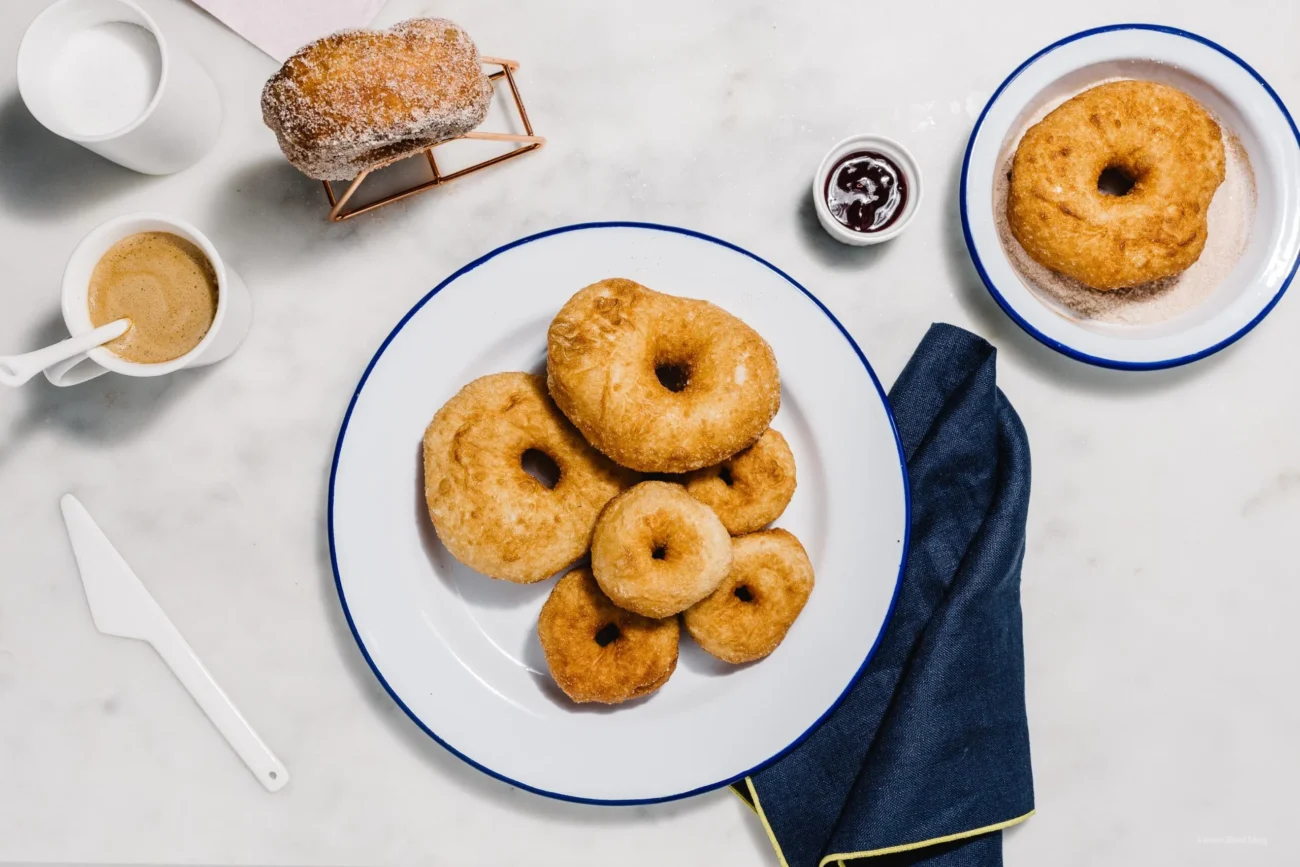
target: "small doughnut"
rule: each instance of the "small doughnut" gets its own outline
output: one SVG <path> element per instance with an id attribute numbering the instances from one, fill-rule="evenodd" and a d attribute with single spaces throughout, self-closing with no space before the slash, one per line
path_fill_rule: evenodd
<path id="1" fill-rule="evenodd" d="M 531 583 L 549 577 L 576 561 L 588 549 L 597 516 L 608 501 L 633 483 L 634 477 L 589 446 L 549 399 L 543 377 L 523 373 L 498 373 L 472 381 L 439 410 L 426 430 L 423 442 L 426 502 L 433 525 L 444 545 L 459 561 L 483 574 L 518 583 Z M 524 461 L 539 452 L 558 467 L 558 479 L 551 488 L 524 470 Z"/>
<path id="2" fill-rule="evenodd" d="M 1198 260 L 1207 240 L 1207 214 L 1212 198 L 1225 176 L 1225 155 L 1220 126 L 1196 100 L 1175 88 L 1148 81 L 1123 80 L 1096 86 L 1064 102 L 1025 133 L 1013 158 L 1007 209 L 1008 224 L 1015 238 L 1034 261 L 1097 290 L 1109 290 L 1133 286 L 1178 274 Z M 1098 186 L 1108 169 L 1133 182 L 1131 188 L 1119 195 L 1107 195 Z"/>
<path id="3" fill-rule="evenodd" d="M 666 682 L 676 668 L 680 629 L 676 618 L 654 620 L 617 608 L 601 590 L 588 568 L 576 568 L 558 581 L 541 609 L 537 633 L 551 674 L 562 690 L 575 702 L 617 703 L 652 693 Z"/>
<path id="4" fill-rule="evenodd" d="M 776 430 L 769 428 L 754 444 L 717 465 L 697 471 L 685 477 L 684 484 L 691 495 L 712 508 L 733 536 L 754 532 L 769 524 L 781 515 L 791 500 L 796 487 L 796 475 L 793 455 L 784 437 Z"/>
<path id="5" fill-rule="evenodd" d="M 712 593 L 731 567 L 732 545 L 725 526 L 709 507 L 690 496 L 681 485 L 658 481 L 640 483 L 611 501 L 600 515 L 592 540 L 591 567 L 603 591 L 620 607 L 648 617 L 659 618 L 673 616 Z"/>
<path id="6" fill-rule="evenodd" d="M 685 628 L 699 645 L 710 654 L 727 662 L 739 664 L 765 658 L 780 644 L 805 605 L 813 588 L 814 578 L 812 566 L 803 547 L 794 535 L 782 529 L 772 529 L 733 538 L 733 565 L 729 574 L 711 595 L 688 609 L 683 616 Z"/>
<path id="7" fill-rule="evenodd" d="M 775 357 L 770 346 L 747 324 L 711 303 L 658 293 L 627 279 L 607 279 L 578 291 L 561 309 L 548 329 L 547 375 L 551 394 L 563 412 L 595 447 L 623 466 L 644 472 L 683 473 L 717 463 L 755 442 L 780 408 L 780 383 Z"/>

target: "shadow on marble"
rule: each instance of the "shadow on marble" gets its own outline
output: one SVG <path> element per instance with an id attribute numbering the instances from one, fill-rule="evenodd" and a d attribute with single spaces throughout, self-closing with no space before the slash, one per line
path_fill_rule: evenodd
<path id="1" fill-rule="evenodd" d="M 329 206 L 320 182 L 307 177 L 278 155 L 244 166 L 220 183 L 205 225 L 210 228 L 214 241 L 220 249 L 230 251 L 232 260 L 241 271 L 270 275 L 286 273 L 304 265 L 313 258 L 330 256 L 332 249 L 342 254 L 356 244 L 351 238 L 364 230 L 365 218 L 339 224 L 326 220 Z"/>
<path id="2" fill-rule="evenodd" d="M 1027 368 L 1059 387 L 1091 393 L 1135 397 L 1180 386 L 1192 380 L 1225 361 L 1236 349 L 1235 345 L 1194 363 L 1170 369 L 1135 372 L 1102 368 L 1072 359 L 1040 343 L 1011 320 L 992 297 L 976 271 L 965 242 L 960 213 L 960 164 L 954 163 L 944 188 L 941 204 L 944 210 L 944 254 L 948 264 L 949 278 L 955 286 L 958 301 L 976 323 L 978 333 L 996 346 L 1000 352 L 1016 355 Z"/>
<path id="3" fill-rule="evenodd" d="M 742 799 L 733 793 L 723 790 L 726 797 L 733 803 L 734 807 L 743 817 L 739 824 L 744 828 L 745 834 L 750 840 L 753 850 L 764 853 L 773 852 L 772 845 L 764 826 L 755 813 Z M 767 863 L 776 864 L 775 853 Z"/>
<path id="4" fill-rule="evenodd" d="M 640 823 L 646 820 L 667 819 L 703 809 L 707 798 L 731 797 L 724 792 L 709 793 L 685 800 L 619 809 L 567 802 L 533 794 L 483 773 L 457 757 L 426 734 L 409 718 L 388 694 L 370 668 L 353 637 L 338 600 L 329 548 L 327 478 L 325 474 L 316 500 L 319 504 L 317 561 L 323 605 L 340 659 L 357 686 L 360 696 L 370 705 L 375 715 L 407 748 L 412 757 L 462 790 L 493 801 L 519 813 L 547 819 L 613 827 Z"/>
<path id="5" fill-rule="evenodd" d="M 87 442 L 109 444 L 139 436 L 175 401 L 200 382 L 212 368 L 199 368 L 151 378 L 135 378 L 110 373 L 85 383 L 63 388 L 54 386 L 39 375 L 18 389 L 13 398 L 25 404 L 23 411 L 16 415 L 0 443 L 0 466 L 7 462 L 28 435 L 45 426 L 58 428 L 73 438 Z M 66 338 L 68 333 L 61 314 L 53 313 L 32 331 L 15 352 L 30 351 Z"/>
<path id="6" fill-rule="evenodd" d="M 133 172 L 47 130 L 29 112 L 15 89 L 0 104 L 0 208 L 26 218 L 48 220 L 66 217 L 96 202 L 113 198 L 133 185 L 147 185 L 155 180 L 149 176 Z"/>
<path id="7" fill-rule="evenodd" d="M 803 245 L 816 260 L 822 264 L 838 270 L 858 270 L 869 267 L 887 254 L 891 246 L 889 242 L 863 247 L 857 247 L 842 243 L 831 237 L 819 222 L 814 204 L 807 187 L 801 187 L 797 207 L 797 220 L 799 235 Z"/>

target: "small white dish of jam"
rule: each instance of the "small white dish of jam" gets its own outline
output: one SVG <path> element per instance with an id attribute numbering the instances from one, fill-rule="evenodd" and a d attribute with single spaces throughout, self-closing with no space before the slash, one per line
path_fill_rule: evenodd
<path id="1" fill-rule="evenodd" d="M 921 173 L 918 165 L 909 151 L 899 143 L 886 137 L 866 134 L 849 137 L 837 144 L 824 158 L 813 179 L 812 194 L 818 219 L 827 232 L 843 243 L 859 246 L 881 243 L 900 234 L 916 212 L 922 197 Z"/>

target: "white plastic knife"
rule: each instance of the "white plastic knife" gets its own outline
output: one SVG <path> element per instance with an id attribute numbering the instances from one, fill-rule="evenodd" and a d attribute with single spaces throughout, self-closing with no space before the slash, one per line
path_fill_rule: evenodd
<path id="1" fill-rule="evenodd" d="M 101 633 L 146 641 L 151 644 L 261 784 L 270 792 L 278 791 L 290 781 L 287 770 L 255 732 L 214 679 L 163 611 L 77 499 L 68 493 L 61 498 L 60 504 L 95 625 Z"/>

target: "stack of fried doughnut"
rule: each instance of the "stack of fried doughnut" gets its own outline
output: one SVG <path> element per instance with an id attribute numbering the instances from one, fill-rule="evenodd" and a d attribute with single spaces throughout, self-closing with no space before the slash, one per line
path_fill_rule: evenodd
<path id="1" fill-rule="evenodd" d="M 439 410 L 426 430 L 423 443 L 426 503 L 436 532 L 453 557 L 487 576 L 520 583 L 538 582 L 570 567 L 590 550 L 590 567 L 575 568 L 557 582 L 539 614 L 538 634 L 552 677 L 573 701 L 617 703 L 651 694 L 668 680 L 676 666 L 682 626 L 706 652 L 737 665 L 766 657 L 780 644 L 812 592 L 813 568 L 800 542 L 788 531 L 764 528 L 782 514 L 796 490 L 795 460 L 786 439 L 769 425 L 780 406 L 780 380 L 773 350 L 751 327 L 713 304 L 656 292 L 627 279 L 607 279 L 582 289 L 563 306 L 548 329 L 546 376 L 501 372 L 472 381 Z M 541 453 L 559 474 L 554 481 L 525 469 L 530 456 Z"/>

